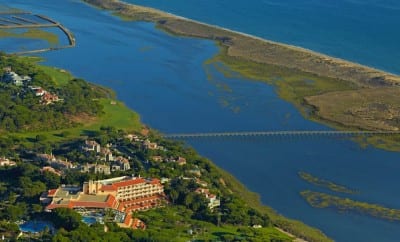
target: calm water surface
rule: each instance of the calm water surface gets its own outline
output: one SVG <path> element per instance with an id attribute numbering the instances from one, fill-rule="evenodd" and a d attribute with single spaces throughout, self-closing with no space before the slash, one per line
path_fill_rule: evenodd
<path id="1" fill-rule="evenodd" d="M 2 38 L 0 42 L 0 49 L 3 50 L 7 49 L 7 52 L 11 53 L 23 51 L 47 48 L 49 45 L 47 41 L 38 39 L 25 39 L 10 37 L 5 37 L 7 38 Z"/>
<path id="2" fill-rule="evenodd" d="M 256 35 L 264 38 L 308 48 L 313 50 L 378 68 L 395 73 L 400 74 L 400 1 L 392 0 L 252 0 L 243 1 L 239 0 L 167 0 L 125 0 L 129 2 L 161 9 L 176 14 L 213 24 Z"/>
<path id="3" fill-rule="evenodd" d="M 70 70 L 77 76 L 116 90 L 119 99 L 140 113 L 144 122 L 165 133 L 255 130 L 283 130 L 298 129 L 321 130 L 327 127 L 305 120 L 293 106 L 279 99 L 271 86 L 237 77 L 228 78 L 218 72 L 214 66 L 203 63 L 217 53 L 217 48 L 212 42 L 188 38 L 177 38 L 156 30 L 152 24 L 123 22 L 104 11 L 99 11 L 77 1 L 59 1 L 47 0 L 37 1 L 15 0 L 13 6 L 45 14 L 56 19 L 73 31 L 77 39 L 77 48 L 43 54 L 47 64 Z M 322 230 L 337 241 L 397 241 L 400 236 L 399 223 L 383 221 L 366 216 L 312 208 L 300 197 L 299 192 L 308 189 L 327 192 L 304 182 L 296 175 L 300 171 L 305 171 L 358 190 L 361 194 L 351 195 L 353 199 L 380 204 L 400 209 L 400 195 L 396 185 L 400 183 L 400 154 L 370 148 L 362 149 L 356 144 L 348 140 L 321 138 L 249 138 L 188 140 L 190 144 L 217 164 L 235 175 L 252 190 L 261 194 L 262 201 L 286 216 L 301 220 Z M 2 4 L 8 1 L 0 0 Z"/>

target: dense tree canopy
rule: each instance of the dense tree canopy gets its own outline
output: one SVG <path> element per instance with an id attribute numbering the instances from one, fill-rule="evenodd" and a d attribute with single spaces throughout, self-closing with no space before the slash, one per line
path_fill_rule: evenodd
<path id="1" fill-rule="evenodd" d="M 104 93 L 101 89 L 90 84 L 81 79 L 72 79 L 65 85 L 61 86 L 57 86 L 50 76 L 28 61 L 15 57 L 0 55 L 0 130 L 11 131 L 34 131 L 59 129 L 74 126 L 76 123 L 73 118 L 81 116 L 94 116 L 102 114 L 102 107 L 96 99 L 104 97 Z M 15 86 L 14 84 L 3 81 L 4 68 L 9 66 L 19 75 L 28 75 L 32 77 L 32 81 L 22 86 Z M 37 97 L 33 91 L 28 88 L 28 86 L 39 86 L 51 93 L 59 96 L 64 101 L 56 102 L 50 105 L 45 105 L 40 102 L 40 97 Z"/>

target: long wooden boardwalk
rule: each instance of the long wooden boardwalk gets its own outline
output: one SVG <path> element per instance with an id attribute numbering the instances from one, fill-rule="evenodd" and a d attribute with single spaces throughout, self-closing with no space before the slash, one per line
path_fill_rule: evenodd
<path id="1" fill-rule="evenodd" d="M 324 131 L 318 131 L 296 130 L 291 131 L 271 131 L 249 132 L 225 132 L 203 133 L 197 133 L 175 134 L 169 134 L 163 135 L 163 137 L 173 139 L 198 138 L 224 137 L 246 137 L 269 136 L 361 136 L 384 135 L 399 135 L 400 131 L 330 131 L 332 130 Z"/>

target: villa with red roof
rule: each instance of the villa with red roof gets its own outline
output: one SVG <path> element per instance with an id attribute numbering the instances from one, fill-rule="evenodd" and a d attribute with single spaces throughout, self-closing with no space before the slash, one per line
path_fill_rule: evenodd
<path id="1" fill-rule="evenodd" d="M 145 210 L 161 206 L 166 202 L 163 185 L 161 184 L 159 179 L 147 179 L 136 177 L 123 176 L 110 179 L 84 182 L 82 191 L 80 188 L 62 187 L 50 190 L 41 196 L 41 201 L 48 203 L 46 210 L 51 210 L 56 208 L 63 207 L 74 209 L 80 208 L 91 209 L 110 209 L 117 210 L 125 214 L 125 219 L 124 224 L 130 227 L 142 228 L 131 218 L 131 212 Z"/>
<path id="2" fill-rule="evenodd" d="M 220 201 L 215 194 L 210 193 L 209 189 L 203 188 L 197 188 L 195 192 L 201 194 L 203 194 L 208 200 L 209 201 L 208 206 L 211 210 L 215 208 L 220 206 Z"/>

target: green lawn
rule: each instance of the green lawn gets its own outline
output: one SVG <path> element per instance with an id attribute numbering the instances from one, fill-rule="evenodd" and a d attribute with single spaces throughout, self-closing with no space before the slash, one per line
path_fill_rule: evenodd
<path id="1" fill-rule="evenodd" d="M 74 139 L 78 137 L 87 135 L 90 131 L 94 131 L 98 130 L 102 126 L 110 126 L 128 131 L 139 131 L 141 128 L 140 118 L 139 115 L 130 109 L 121 102 L 119 102 L 109 99 L 100 99 L 99 101 L 104 107 L 104 114 L 97 118 L 85 120 L 82 120 L 82 124 L 77 127 L 70 128 L 58 130 L 37 132 L 16 133 L 12 133 L 8 135 L 24 139 L 28 141 L 30 140 L 33 141 L 37 135 L 46 135 L 46 142 L 59 142 Z M 60 134 L 68 132 L 68 136 L 64 137 Z M 29 146 L 29 142 L 27 145 Z"/>
<path id="2" fill-rule="evenodd" d="M 51 77 L 54 82 L 58 85 L 61 86 L 67 84 L 68 82 L 69 81 L 74 78 L 70 73 L 64 70 L 53 67 L 38 65 L 38 68 L 42 70 Z"/>
<path id="3" fill-rule="evenodd" d="M 139 213 L 136 215 L 146 222 L 147 226 L 147 233 L 158 238 L 167 238 L 171 241 L 182 241 L 182 242 L 191 240 L 202 241 L 232 241 L 235 239 L 242 241 L 269 241 L 273 240 L 278 241 L 292 241 L 292 238 L 273 227 L 257 228 L 257 229 L 245 226 L 224 225 L 218 226 L 212 223 L 196 220 L 192 220 L 190 217 L 190 212 L 181 206 L 168 206 L 163 208 Z"/>
<path id="4" fill-rule="evenodd" d="M 26 144 L 29 148 L 33 143 L 37 135 L 42 135 L 46 137 L 44 141 L 49 143 L 60 142 L 77 138 L 81 136 L 85 136 L 92 131 L 98 131 L 103 126 L 109 126 L 128 131 L 139 131 L 142 127 L 140 120 L 139 115 L 129 108 L 124 104 L 113 99 L 115 95 L 112 90 L 96 85 L 99 90 L 103 91 L 108 98 L 103 98 L 98 100 L 104 107 L 103 111 L 104 113 L 98 117 L 74 117 L 75 122 L 80 123 L 76 127 L 72 127 L 64 129 L 45 131 L 34 132 L 14 133 L 7 133 L 6 135 L 19 138 L 27 141 Z M 70 80 L 75 79 L 73 75 L 67 71 L 53 67 L 41 65 L 38 63 L 44 60 L 38 57 L 19 57 L 18 60 L 23 63 L 34 65 L 48 75 L 56 85 L 61 87 L 67 84 Z"/>

